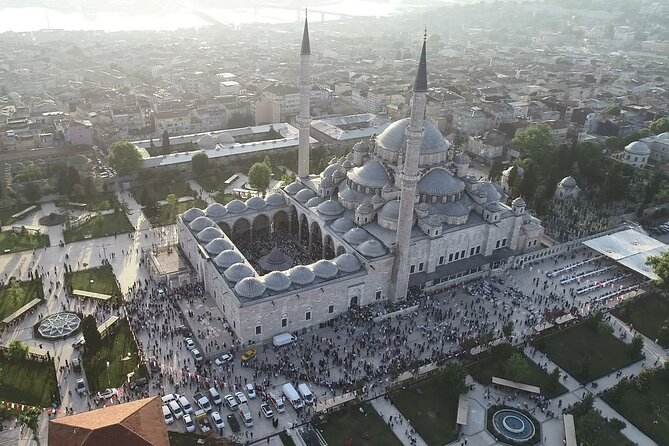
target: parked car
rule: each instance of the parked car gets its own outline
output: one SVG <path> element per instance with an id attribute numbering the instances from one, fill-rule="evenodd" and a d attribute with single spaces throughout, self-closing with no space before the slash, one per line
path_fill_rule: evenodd
<path id="1" fill-rule="evenodd" d="M 183 418 L 186 429 L 187 432 L 191 433 L 195 432 L 195 425 L 192 418 L 190 414 L 186 414 Z"/>
<path id="2" fill-rule="evenodd" d="M 81 372 L 81 362 L 80 357 L 74 357 L 71 362 L 74 370 L 76 372 Z"/>
<path id="3" fill-rule="evenodd" d="M 144 377 L 143 377 L 133 381 L 131 381 L 129 385 L 131 390 L 138 388 L 144 387 L 148 385 L 148 379 Z"/>
<path id="4" fill-rule="evenodd" d="M 185 414 L 190 414 L 193 412 L 193 408 L 188 400 L 185 396 L 180 396 L 177 400 L 182 409 Z"/>
<path id="5" fill-rule="evenodd" d="M 267 403 L 262 403 L 261 406 L 261 411 L 265 417 L 266 418 L 272 418 L 274 414 L 270 407 Z"/>
<path id="6" fill-rule="evenodd" d="M 185 339 L 185 343 L 188 350 L 192 350 L 196 347 L 194 342 L 192 338 L 189 337 Z"/>
<path id="7" fill-rule="evenodd" d="M 245 387 L 246 387 L 246 392 L 248 396 L 249 399 L 255 399 L 257 395 L 256 394 L 255 388 L 254 384 L 250 383 L 247 383 Z"/>
<path id="8" fill-rule="evenodd" d="M 208 413 L 212 411 L 212 407 L 210 403 L 208 398 L 201 393 L 199 392 L 194 394 L 194 398 L 196 402 L 197 405 L 204 411 Z"/>
<path id="9" fill-rule="evenodd" d="M 246 396 L 243 392 L 236 392 L 235 395 L 236 398 L 240 405 L 241 404 L 249 402 Z"/>
<path id="10" fill-rule="evenodd" d="M 238 404 L 234 397 L 230 394 L 226 394 L 224 398 L 226 404 L 230 410 L 236 410 L 238 406 Z"/>
<path id="11" fill-rule="evenodd" d="M 216 357 L 215 363 L 217 366 L 221 366 L 229 362 L 233 359 L 232 355 L 228 353 L 226 353 L 217 358 Z"/>
<path id="12" fill-rule="evenodd" d="M 164 418 L 165 423 L 168 425 L 173 423 L 174 422 L 174 418 L 171 412 L 167 406 L 166 405 L 162 405 L 162 410 Z"/>
<path id="13" fill-rule="evenodd" d="M 83 378 L 78 378 L 76 382 L 76 391 L 81 395 L 83 395 L 87 392 L 85 382 Z"/>
<path id="14" fill-rule="evenodd" d="M 103 391 L 101 391 L 96 394 L 96 398 L 100 400 L 105 400 L 110 399 L 116 397 L 118 397 L 118 393 L 117 389 L 108 388 Z"/>
<path id="15" fill-rule="evenodd" d="M 210 416 L 217 430 L 220 432 L 225 426 L 221 416 L 219 412 L 212 412 Z"/>
<path id="16" fill-rule="evenodd" d="M 200 363 L 203 361 L 203 357 L 199 350 L 196 348 L 195 348 L 191 350 L 191 354 L 192 354 L 196 363 Z"/>
<path id="17" fill-rule="evenodd" d="M 233 414 L 229 414 L 226 418 L 228 422 L 228 425 L 231 429 L 233 433 L 237 433 L 240 432 L 240 425 L 236 418 Z"/>
<path id="18" fill-rule="evenodd" d="M 256 350 L 254 349 L 249 349 L 251 350 L 247 350 L 241 357 L 242 362 L 246 362 L 256 357 Z"/>

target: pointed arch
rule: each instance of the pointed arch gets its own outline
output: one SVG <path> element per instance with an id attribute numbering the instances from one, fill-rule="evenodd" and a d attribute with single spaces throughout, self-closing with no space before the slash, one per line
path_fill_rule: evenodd
<path id="1" fill-rule="evenodd" d="M 275 213 L 273 217 L 272 227 L 274 232 L 289 233 L 290 226 L 289 221 L 289 215 L 284 211 L 282 210 Z"/>
<path id="2" fill-rule="evenodd" d="M 259 214 L 254 218 L 252 228 L 252 237 L 257 239 L 257 237 L 265 237 L 269 236 L 270 230 L 270 221 L 269 217 L 265 214 Z"/>
<path id="3" fill-rule="evenodd" d="M 235 243 L 244 239 L 250 237 L 251 224 L 244 218 L 240 218 L 235 221 L 232 227 L 231 236 L 232 241 Z"/>
<path id="4" fill-rule="evenodd" d="M 326 259 L 330 260 L 334 258 L 335 256 L 335 250 L 334 243 L 332 237 L 328 234 L 326 234 L 323 241 L 323 258 Z"/>
<path id="5" fill-rule="evenodd" d="M 232 233 L 231 230 L 230 226 L 225 222 L 220 222 L 218 225 L 225 234 L 230 238 Z"/>

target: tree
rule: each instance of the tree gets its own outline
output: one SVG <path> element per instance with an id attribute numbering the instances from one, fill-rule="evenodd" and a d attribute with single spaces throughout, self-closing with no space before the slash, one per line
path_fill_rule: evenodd
<path id="1" fill-rule="evenodd" d="M 168 211 L 171 219 L 173 215 L 176 215 L 177 206 L 178 200 L 175 194 L 168 194 L 165 200 L 167 201 Z"/>
<path id="2" fill-rule="evenodd" d="M 19 361 L 25 359 L 28 353 L 28 347 L 19 341 L 14 339 L 9 345 L 7 350 L 7 354 L 10 359 L 15 361 Z"/>
<path id="3" fill-rule="evenodd" d="M 659 277 L 655 282 L 658 286 L 662 288 L 666 291 L 669 291 L 669 250 L 657 256 L 651 256 L 646 260 L 646 264 L 652 267 L 653 272 Z"/>
<path id="4" fill-rule="evenodd" d="M 663 322 L 663 323 L 661 327 L 658 332 L 658 341 L 660 345 L 664 346 L 668 346 L 669 344 L 669 318 Z"/>
<path id="5" fill-rule="evenodd" d="M 135 145 L 126 141 L 122 141 L 116 143 L 111 146 L 111 152 L 108 158 L 108 161 L 112 168 L 120 175 L 128 175 L 138 170 L 142 164 L 142 157 Z"/>
<path id="6" fill-rule="evenodd" d="M 192 158 L 192 169 L 196 176 L 201 176 L 205 174 L 209 167 L 209 158 L 207 154 L 203 153 L 196 153 Z"/>
<path id="7" fill-rule="evenodd" d="M 549 373 L 549 378 L 545 386 L 544 390 L 548 393 L 552 393 L 557 391 L 559 387 L 560 383 L 561 373 L 559 369 L 556 367 Z"/>
<path id="8" fill-rule="evenodd" d="M 639 335 L 635 335 L 632 339 L 631 343 L 629 347 L 629 351 L 630 357 L 634 358 L 639 357 L 642 353 L 644 345 L 643 337 Z"/>
<path id="9" fill-rule="evenodd" d="M 41 187 L 35 182 L 30 182 L 25 185 L 24 190 L 24 194 L 26 199 L 30 202 L 36 202 L 41 198 L 42 194 Z"/>
<path id="10" fill-rule="evenodd" d="M 168 155 L 171 151 L 169 135 L 169 133 L 165 130 L 162 135 L 162 143 L 161 150 L 163 155 Z"/>
<path id="11" fill-rule="evenodd" d="M 277 131 L 274 128 L 271 124 L 268 133 L 268 138 L 272 139 L 272 140 L 276 139 L 280 139 L 283 138 L 281 134 Z"/>
<path id="12" fill-rule="evenodd" d="M 529 372 L 529 366 L 526 360 L 522 354 L 515 352 L 510 356 L 505 365 L 505 370 L 507 377 L 511 380 L 518 382 L 523 382 L 527 379 Z"/>
<path id="13" fill-rule="evenodd" d="M 512 141 L 514 148 L 520 152 L 524 156 L 535 157 L 550 148 L 552 144 L 551 128 L 546 124 L 541 123 L 530 126 L 517 134 Z"/>
<path id="14" fill-rule="evenodd" d="M 467 391 L 466 379 L 467 373 L 468 375 L 467 368 L 461 363 L 457 361 L 455 362 L 449 362 L 442 368 L 441 377 L 445 385 L 444 387 L 452 391 L 457 394 L 461 394 Z"/>
<path id="15" fill-rule="evenodd" d="M 9 300 L 12 304 L 21 306 L 23 305 L 19 305 L 24 301 L 25 293 L 24 289 L 20 285 L 18 281 L 13 279 L 11 282 L 7 292 L 7 296 Z"/>
<path id="16" fill-rule="evenodd" d="M 613 105 L 615 106 L 610 106 L 606 107 L 603 111 L 604 114 L 611 116 L 618 116 L 622 113 L 620 107 Z"/>
<path id="17" fill-rule="evenodd" d="M 101 344 L 101 336 L 97 328 L 97 324 L 94 315 L 88 315 L 83 318 L 81 323 L 82 335 L 83 333 L 85 344 L 85 348 L 94 354 L 98 351 Z"/>
<path id="18" fill-rule="evenodd" d="M 262 163 L 254 163 L 251 167 L 248 173 L 249 183 L 252 188 L 256 190 L 264 193 L 269 186 L 271 178 L 271 169 L 266 164 Z"/>
<path id="19" fill-rule="evenodd" d="M 510 338 L 513 332 L 514 326 L 514 322 L 510 321 L 503 325 L 502 330 L 503 333 L 506 338 Z"/>
<path id="20" fill-rule="evenodd" d="M 263 158 L 263 163 L 269 167 L 271 168 L 272 166 L 271 161 L 269 157 L 270 156 L 265 155 L 264 160 Z"/>
<path id="21" fill-rule="evenodd" d="M 652 122 L 649 129 L 655 134 L 661 134 L 659 133 L 669 132 L 669 119 L 666 117 L 661 117 Z"/>
<path id="22" fill-rule="evenodd" d="M 282 185 L 285 186 L 295 181 L 296 177 L 294 173 L 290 173 L 286 172 L 282 175 L 281 179 Z"/>

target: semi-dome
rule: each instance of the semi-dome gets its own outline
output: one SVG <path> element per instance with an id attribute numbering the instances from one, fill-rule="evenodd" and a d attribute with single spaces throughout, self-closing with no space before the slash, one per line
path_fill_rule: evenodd
<path id="1" fill-rule="evenodd" d="M 577 184 L 575 178 L 574 180 L 573 176 L 569 176 L 564 178 L 560 181 L 559 186 L 565 188 L 570 189 L 576 187 Z"/>
<path id="2" fill-rule="evenodd" d="M 200 216 L 196 218 L 188 225 L 191 230 L 195 232 L 199 232 L 203 230 L 208 227 L 215 226 L 215 223 L 209 218 L 204 216 Z"/>
<path id="3" fill-rule="evenodd" d="M 231 201 L 226 205 L 228 212 L 236 214 L 242 213 L 246 211 L 247 207 L 246 203 L 242 202 L 241 200 L 235 199 Z"/>
<path id="4" fill-rule="evenodd" d="M 333 278 L 338 274 L 339 270 L 332 260 L 320 260 L 311 265 L 311 268 L 315 275 L 321 278 L 325 279 L 329 279 Z"/>
<path id="5" fill-rule="evenodd" d="M 233 265 L 238 263 L 243 262 L 243 258 L 241 254 L 231 249 L 227 249 L 218 254 L 214 259 L 214 263 L 221 268 L 228 268 Z"/>
<path id="6" fill-rule="evenodd" d="M 372 197 L 371 200 L 371 204 L 375 207 L 385 203 L 385 201 L 378 193 Z"/>
<path id="7" fill-rule="evenodd" d="M 267 203 L 263 198 L 259 197 L 253 197 L 246 201 L 246 206 L 250 209 L 257 210 L 265 208 L 267 205 Z"/>
<path id="8" fill-rule="evenodd" d="M 355 255 L 348 253 L 344 253 L 337 257 L 334 261 L 335 265 L 339 268 L 340 271 L 348 273 L 354 272 L 360 269 L 360 263 L 358 259 Z"/>
<path id="9" fill-rule="evenodd" d="M 201 231 L 196 234 L 196 238 L 203 243 L 208 243 L 216 238 L 221 237 L 224 233 L 220 228 L 213 226 L 215 227 L 208 227 Z"/>
<path id="10" fill-rule="evenodd" d="M 391 180 L 386 169 L 377 159 L 368 160 L 363 166 L 351 169 L 347 174 L 348 178 L 352 181 L 362 186 L 377 188 L 381 188 Z"/>
<path id="11" fill-rule="evenodd" d="M 191 208 L 184 212 L 181 217 L 184 222 L 189 223 L 196 219 L 197 218 L 203 216 L 205 216 L 205 212 L 202 210 L 198 208 Z"/>
<path id="12" fill-rule="evenodd" d="M 658 138 L 659 139 L 663 141 L 669 141 L 669 132 L 665 132 L 661 133 L 657 136 Z"/>
<path id="13" fill-rule="evenodd" d="M 462 152 L 461 152 L 457 154 L 456 154 L 453 160 L 455 164 L 469 164 L 471 160 L 470 160 L 469 156 Z"/>
<path id="14" fill-rule="evenodd" d="M 226 215 L 228 211 L 225 206 L 217 202 L 208 206 L 205 210 L 206 215 L 211 218 L 221 218 Z"/>
<path id="15" fill-rule="evenodd" d="M 235 140 L 234 139 L 229 133 L 224 132 L 217 135 L 217 140 L 218 144 L 224 145 L 228 145 L 235 144 Z"/>
<path id="16" fill-rule="evenodd" d="M 306 202 L 306 206 L 309 207 L 313 207 L 317 206 L 323 202 L 325 200 L 322 198 L 317 196 L 310 199 Z"/>
<path id="17" fill-rule="evenodd" d="M 260 297 L 264 293 L 266 289 L 266 285 L 261 280 L 256 277 L 247 277 L 240 280 L 235 286 L 235 292 L 239 295 L 248 298 L 253 298 Z"/>
<path id="18" fill-rule="evenodd" d="M 209 134 L 205 134 L 198 138 L 197 141 L 198 146 L 204 149 L 211 149 L 215 147 L 216 145 L 216 140 Z"/>
<path id="19" fill-rule="evenodd" d="M 323 202 L 318 205 L 317 209 L 320 214 L 327 216 L 335 216 L 341 214 L 344 210 L 341 204 L 337 201 L 332 199 Z"/>
<path id="20" fill-rule="evenodd" d="M 399 216 L 399 212 L 400 204 L 399 200 L 391 200 L 382 207 L 379 212 L 379 217 L 385 220 L 390 221 L 397 221 Z"/>
<path id="21" fill-rule="evenodd" d="M 266 201 L 268 205 L 273 206 L 281 206 L 285 205 L 285 199 L 283 195 L 279 193 L 273 193 L 268 196 L 267 195 Z"/>
<path id="22" fill-rule="evenodd" d="M 626 146 L 624 150 L 631 155 L 644 156 L 650 155 L 651 151 L 647 144 L 642 141 L 634 141 Z"/>
<path id="23" fill-rule="evenodd" d="M 216 256 L 222 252 L 226 250 L 230 250 L 234 248 L 234 246 L 231 242 L 226 239 L 219 237 L 220 238 L 215 238 L 205 245 L 205 250 L 211 255 Z"/>
<path id="24" fill-rule="evenodd" d="M 502 199 L 502 194 L 495 184 L 486 181 L 479 183 L 480 190 L 484 193 L 486 197 L 486 201 L 490 202 L 499 201 Z"/>
<path id="25" fill-rule="evenodd" d="M 296 200 L 300 202 L 301 203 L 305 203 L 310 199 L 316 196 L 316 193 L 310 189 L 306 188 L 301 190 L 295 195 Z"/>
<path id="26" fill-rule="evenodd" d="M 320 187 L 326 187 L 324 188 L 330 187 L 333 185 L 333 181 L 331 176 L 324 177 L 320 184 Z"/>
<path id="27" fill-rule="evenodd" d="M 295 181 L 284 188 L 286 192 L 290 194 L 290 195 L 294 195 L 305 187 L 301 182 Z"/>
<path id="28" fill-rule="evenodd" d="M 359 141 L 353 145 L 353 151 L 362 153 L 366 153 L 369 152 L 369 148 L 366 142 L 364 141 Z"/>
<path id="29" fill-rule="evenodd" d="M 512 206 L 517 207 L 526 207 L 526 202 L 520 197 L 518 197 L 512 201 Z"/>
<path id="30" fill-rule="evenodd" d="M 378 257 L 384 255 L 386 251 L 385 247 L 379 242 L 376 240 L 368 240 L 357 247 L 358 251 L 362 254 L 367 257 Z"/>
<path id="31" fill-rule="evenodd" d="M 377 138 L 377 144 L 386 150 L 393 152 L 404 152 L 406 148 L 406 130 L 410 123 L 410 118 L 404 118 L 393 123 L 386 128 Z M 424 134 L 420 150 L 421 155 L 432 154 L 447 151 L 449 145 L 437 128 L 429 122 L 424 121 Z"/>
<path id="32" fill-rule="evenodd" d="M 346 160 L 342 163 L 342 167 L 347 170 L 353 167 L 353 165 L 350 160 Z M 333 177 L 337 176 L 337 172 L 336 171 L 333 175 Z M 342 175 L 343 177 L 343 172 L 339 171 Z"/>
<path id="33" fill-rule="evenodd" d="M 229 281 L 234 282 L 238 282 L 245 278 L 249 277 L 253 277 L 255 274 L 253 269 L 249 266 L 244 263 L 235 263 L 229 267 L 225 270 L 224 275 Z"/>
<path id="34" fill-rule="evenodd" d="M 348 243 L 356 245 L 360 244 L 369 239 L 369 234 L 363 229 L 358 227 L 354 227 L 356 228 L 351 229 L 345 233 L 343 237 Z"/>
<path id="35" fill-rule="evenodd" d="M 420 194 L 443 196 L 455 195 L 461 192 L 465 189 L 465 185 L 463 181 L 459 180 L 448 172 L 437 167 L 429 172 L 420 179 L 417 185 L 417 189 Z"/>
<path id="36" fill-rule="evenodd" d="M 357 207 L 356 212 L 360 214 L 369 214 L 374 210 L 369 202 L 364 202 L 366 203 L 361 204 Z"/>
<path id="37" fill-rule="evenodd" d="M 342 217 L 335 220 L 331 227 L 335 232 L 340 233 L 344 233 L 355 227 L 355 223 L 347 218 Z"/>
<path id="38" fill-rule="evenodd" d="M 265 275 L 262 279 L 267 289 L 274 291 L 283 291 L 287 289 L 291 286 L 292 282 L 286 273 L 279 271 L 274 271 Z"/>
<path id="39" fill-rule="evenodd" d="M 322 172 L 320 176 L 323 178 L 330 177 L 338 170 L 342 169 L 342 165 L 338 162 L 334 162 L 326 167 Z"/>
<path id="40" fill-rule="evenodd" d="M 311 283 L 315 278 L 315 273 L 307 267 L 303 265 L 299 265 L 294 267 L 287 271 L 287 273 L 290 278 L 292 282 L 298 285 L 305 285 Z"/>
<path id="41" fill-rule="evenodd" d="M 490 212 L 500 212 L 504 210 L 505 210 L 500 203 L 495 201 L 496 202 L 490 202 L 485 205 L 485 209 L 489 211 Z"/>
<path id="42" fill-rule="evenodd" d="M 445 204 L 440 207 L 442 213 L 447 216 L 452 217 L 461 217 L 469 215 L 470 210 L 460 202 L 450 202 Z"/>
<path id="43" fill-rule="evenodd" d="M 347 187 L 343 187 L 339 190 L 338 195 L 340 200 L 351 202 L 357 202 L 361 201 L 359 195 L 354 191 Z"/>

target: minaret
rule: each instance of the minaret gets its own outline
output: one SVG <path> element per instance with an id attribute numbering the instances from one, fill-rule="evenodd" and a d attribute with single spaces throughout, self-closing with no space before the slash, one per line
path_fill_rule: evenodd
<path id="1" fill-rule="evenodd" d="M 424 131 L 423 123 L 425 115 L 427 97 L 426 32 L 424 37 L 421 55 L 413 91 L 410 122 L 406 130 L 406 146 L 403 166 L 399 174 L 401 187 L 400 204 L 396 238 L 396 248 L 393 268 L 394 288 L 390 296 L 395 299 L 404 299 L 407 295 L 410 265 L 410 240 L 414 219 L 414 211 L 416 187 L 419 178 L 418 172 L 420 148 L 422 143 Z"/>
<path id="2" fill-rule="evenodd" d="M 305 11 L 305 19 L 303 36 L 300 55 L 301 60 L 300 69 L 300 112 L 297 120 L 299 132 L 298 171 L 298 177 L 305 178 L 309 177 L 310 161 L 310 124 L 311 120 L 310 113 L 310 43 L 307 17 Z"/>

